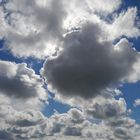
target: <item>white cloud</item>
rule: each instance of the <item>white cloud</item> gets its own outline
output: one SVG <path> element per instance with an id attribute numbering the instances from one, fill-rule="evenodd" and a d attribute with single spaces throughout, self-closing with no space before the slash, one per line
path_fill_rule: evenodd
<path id="1" fill-rule="evenodd" d="M 138 56 L 137 62 L 133 65 L 133 69 L 131 73 L 128 77 L 125 78 L 128 82 L 133 83 L 135 83 L 140 80 L 140 59 Z"/>
<path id="2" fill-rule="evenodd" d="M 98 0 L 100 1 L 94 0 L 84 0 L 87 2 L 88 6 L 90 9 L 90 10 L 98 12 L 103 15 L 103 14 L 107 13 L 105 14 L 111 13 L 118 9 L 120 6 L 122 2 L 121 0 L 106 0 L 106 1 L 104 4 L 104 0 Z"/>
<path id="3" fill-rule="evenodd" d="M 22 57 L 28 57 L 32 56 L 38 58 L 44 58 L 48 56 L 52 56 L 54 54 L 59 50 L 61 45 L 63 42 L 63 36 L 67 31 L 81 27 L 83 23 L 87 22 L 89 20 L 94 23 L 98 23 L 105 31 L 108 37 L 103 39 L 114 39 L 119 38 L 123 35 L 129 37 L 137 37 L 140 35 L 136 20 L 137 20 L 137 8 L 130 8 L 125 12 L 121 12 L 109 23 L 105 21 L 108 14 L 111 14 L 111 18 L 114 16 L 114 12 L 118 9 L 122 2 L 121 0 L 106 0 L 106 6 L 104 6 L 104 1 L 102 0 L 97 1 L 93 0 L 86 0 L 82 1 L 82 2 L 78 0 L 74 1 L 69 1 L 69 2 L 61 0 L 57 1 L 51 0 L 31 1 L 24 0 L 20 2 L 16 0 L 11 1 L 7 1 L 1 5 L 0 12 L 0 19 L 1 23 L 0 32 L 0 38 L 5 38 L 6 42 L 6 46 L 15 56 Z M 102 13 L 104 16 L 104 18 L 101 18 Z"/>
<path id="4" fill-rule="evenodd" d="M 140 105 L 140 99 L 136 99 L 134 102 L 134 105 L 135 107 Z"/>
<path id="5" fill-rule="evenodd" d="M 139 52 L 137 52 L 135 61 L 133 65 L 131 70 L 128 75 L 125 76 L 122 80 L 123 82 L 130 83 L 135 83 L 140 80 L 140 66 L 139 68 L 140 64 L 140 56 Z M 127 39 L 123 38 L 115 45 L 115 49 L 119 51 L 120 51 L 124 50 L 122 49 L 128 47 L 128 48 L 132 48 L 135 52 L 136 51 L 133 45 L 133 43 L 129 42 Z"/>
<path id="6" fill-rule="evenodd" d="M 137 17 L 138 11 L 136 7 L 134 8 L 128 8 L 128 10 L 126 11 L 121 12 L 118 16 L 115 16 L 113 21 L 112 22 L 112 23 L 107 25 L 107 29 L 109 33 L 110 38 L 112 39 L 121 38 L 123 36 L 127 36 L 125 37 L 131 38 L 135 37 L 136 38 L 140 36 L 140 31 L 138 25 L 137 25 L 139 21 L 138 22 Z"/>
<path id="7" fill-rule="evenodd" d="M 7 46 L 15 56 L 23 57 L 27 57 L 31 56 L 39 58 L 43 58 L 49 55 L 50 55 L 51 51 L 49 50 L 55 51 L 55 45 L 54 45 L 57 40 L 62 38 L 62 34 L 63 30 L 61 26 L 62 26 L 63 19 L 65 15 L 65 12 L 63 4 L 61 0 L 57 2 L 53 0 L 49 2 L 47 2 L 47 5 L 41 5 L 35 1 L 30 1 L 25 0 L 21 2 L 20 2 L 16 0 L 12 0 L 12 1 L 5 2 L 1 7 L 1 15 L 2 25 L 0 28 L 2 34 L 1 36 L 5 38 L 7 42 Z"/>

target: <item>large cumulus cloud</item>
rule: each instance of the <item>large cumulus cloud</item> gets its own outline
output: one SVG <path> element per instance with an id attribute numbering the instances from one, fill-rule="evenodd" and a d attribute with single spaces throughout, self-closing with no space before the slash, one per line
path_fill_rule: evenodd
<path id="1" fill-rule="evenodd" d="M 44 65 L 44 69 L 42 71 L 43 76 L 46 77 L 47 82 L 48 86 L 57 91 L 57 92 L 66 96 L 78 96 L 86 98 L 90 98 L 100 94 L 108 87 L 112 86 L 123 80 L 123 78 L 133 71 L 133 65 L 136 61 L 138 56 L 137 52 L 132 48 L 130 43 L 126 39 L 122 39 L 119 43 L 114 46 L 111 42 L 106 42 L 102 41 L 102 37 L 104 34 L 97 24 L 87 23 L 78 31 L 67 34 L 63 45 L 63 49 L 57 57 L 52 59 L 48 59 Z"/>

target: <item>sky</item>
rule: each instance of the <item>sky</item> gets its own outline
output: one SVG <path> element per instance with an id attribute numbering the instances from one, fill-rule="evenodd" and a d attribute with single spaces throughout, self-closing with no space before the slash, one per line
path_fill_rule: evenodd
<path id="1" fill-rule="evenodd" d="M 0 125 L 0 140 L 60 140 L 124 140 L 128 139 L 133 140 L 140 140 L 140 45 L 140 4 L 139 0 L 75 0 L 68 1 L 64 0 L 0 0 Z"/>

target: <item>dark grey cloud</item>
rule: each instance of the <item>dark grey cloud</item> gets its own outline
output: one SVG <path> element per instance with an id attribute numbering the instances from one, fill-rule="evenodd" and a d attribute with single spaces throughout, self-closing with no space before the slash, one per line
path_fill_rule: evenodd
<path id="1" fill-rule="evenodd" d="M 91 23 L 87 23 L 78 31 L 72 32 L 66 35 L 62 51 L 57 58 L 48 59 L 44 65 L 44 69 L 42 71 L 42 75 L 47 79 L 47 84 L 59 93 L 65 96 L 79 96 L 85 98 L 90 98 L 99 95 L 104 90 L 108 87 L 118 83 L 124 77 L 129 74 L 132 70 L 133 65 L 136 60 L 137 56 L 136 52 L 132 49 L 130 43 L 125 39 L 123 39 L 118 46 L 114 46 L 111 42 L 107 42 L 101 41 L 102 37 L 104 33 L 102 31 L 99 26 Z"/>

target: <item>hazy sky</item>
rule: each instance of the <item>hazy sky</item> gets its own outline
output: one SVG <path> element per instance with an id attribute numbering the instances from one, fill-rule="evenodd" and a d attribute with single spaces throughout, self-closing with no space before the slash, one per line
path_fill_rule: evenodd
<path id="1" fill-rule="evenodd" d="M 0 0 L 0 139 L 5 140 L 66 140 L 139 140 L 140 138 L 140 47 L 140 4 L 139 0 L 45 0 Z"/>

